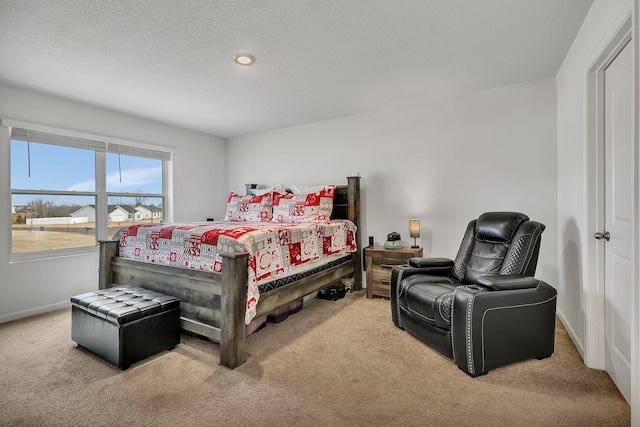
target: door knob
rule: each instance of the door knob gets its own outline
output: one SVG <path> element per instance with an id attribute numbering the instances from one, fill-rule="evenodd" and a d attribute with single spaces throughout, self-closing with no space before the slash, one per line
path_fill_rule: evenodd
<path id="1" fill-rule="evenodd" d="M 605 233 L 597 232 L 594 235 L 595 238 L 599 240 L 604 238 L 607 241 L 611 240 L 610 239 L 610 233 L 607 231 L 603 232 Z"/>

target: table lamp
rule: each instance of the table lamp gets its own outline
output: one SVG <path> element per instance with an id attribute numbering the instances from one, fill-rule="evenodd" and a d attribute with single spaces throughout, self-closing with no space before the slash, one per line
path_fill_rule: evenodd
<path id="1" fill-rule="evenodd" d="M 409 230 L 410 228 L 410 237 L 414 238 L 414 245 L 411 246 L 411 248 L 417 248 L 419 247 L 416 242 L 416 238 L 420 237 L 420 220 L 418 219 L 410 219 Z"/>

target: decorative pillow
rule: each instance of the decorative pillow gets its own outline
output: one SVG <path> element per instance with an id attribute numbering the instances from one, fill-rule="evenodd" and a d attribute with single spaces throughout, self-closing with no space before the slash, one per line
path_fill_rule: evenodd
<path id="1" fill-rule="evenodd" d="M 323 187 L 318 191 L 313 193 L 297 195 L 295 194 L 284 194 L 274 193 L 273 200 L 273 217 L 272 222 L 289 223 L 329 222 L 332 213 L 335 190 L 335 186 L 329 185 Z"/>
<path id="2" fill-rule="evenodd" d="M 245 222 L 270 221 L 272 217 L 272 192 L 261 195 L 256 195 L 242 196 L 232 192 L 228 195 L 227 212 L 225 218 L 226 221 L 241 221 Z"/>
<path id="3" fill-rule="evenodd" d="M 282 193 L 286 193 L 286 189 L 285 189 L 284 185 L 280 184 L 278 185 L 270 188 L 260 189 L 252 189 L 248 192 L 253 195 L 259 196 L 268 193 L 276 191 Z"/>
<path id="4" fill-rule="evenodd" d="M 312 193 L 320 192 L 321 191 L 328 186 L 323 185 L 319 186 L 301 186 L 293 185 L 289 188 L 293 194 L 300 195 L 304 195 Z"/>

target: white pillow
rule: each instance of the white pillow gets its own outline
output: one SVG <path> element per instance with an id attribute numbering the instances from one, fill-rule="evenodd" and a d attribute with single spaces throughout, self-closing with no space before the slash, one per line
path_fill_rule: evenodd
<path id="1" fill-rule="evenodd" d="M 252 195 L 256 196 L 260 196 L 270 192 L 277 191 L 281 193 L 286 193 L 286 191 L 284 185 L 280 184 L 273 187 L 262 189 L 252 189 L 248 192 Z"/>
<path id="2" fill-rule="evenodd" d="M 296 195 L 315 193 L 322 191 L 325 187 L 328 187 L 326 185 L 314 186 L 300 186 L 292 185 L 290 188 L 291 192 Z"/>

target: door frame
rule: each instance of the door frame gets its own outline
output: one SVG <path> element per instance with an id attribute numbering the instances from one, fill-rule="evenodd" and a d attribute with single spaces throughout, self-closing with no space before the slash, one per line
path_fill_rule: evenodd
<path id="1" fill-rule="evenodd" d="M 622 49 L 629 42 L 633 57 L 633 65 L 634 117 L 633 131 L 634 157 L 633 207 L 634 211 L 632 227 L 633 281 L 635 285 L 632 289 L 633 319 L 630 319 L 631 327 L 631 397 L 632 419 L 640 416 L 639 394 L 640 380 L 638 347 L 640 338 L 638 325 L 640 300 L 638 285 L 640 261 L 638 257 L 639 251 L 639 197 L 638 116 L 638 68 L 637 36 L 633 34 L 633 23 L 632 14 L 628 13 L 597 54 L 587 70 L 586 76 L 587 110 L 586 130 L 587 146 L 586 220 L 587 232 L 585 248 L 586 252 L 585 279 L 582 289 L 582 295 L 584 319 L 584 361 L 587 367 L 605 370 L 605 327 L 604 262 L 604 245 L 592 237 L 595 232 L 604 230 L 604 128 L 604 71 Z"/>

